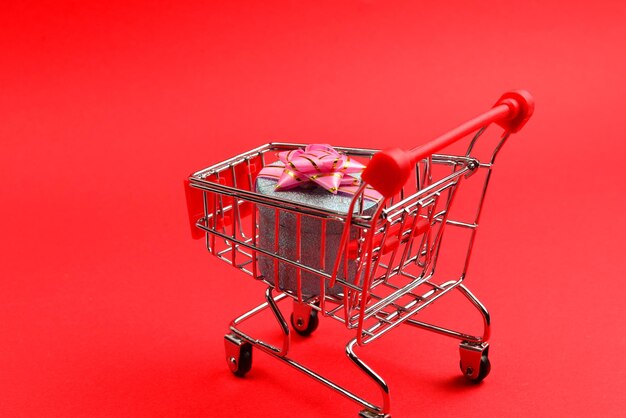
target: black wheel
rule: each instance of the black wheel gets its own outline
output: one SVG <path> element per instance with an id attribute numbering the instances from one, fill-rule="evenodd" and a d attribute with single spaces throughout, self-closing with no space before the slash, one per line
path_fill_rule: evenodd
<path id="1" fill-rule="evenodd" d="M 462 363 L 460 363 L 460 367 L 462 372 L 465 376 L 469 380 L 477 383 L 482 381 L 483 379 L 487 377 L 490 372 L 491 368 L 490 360 L 484 353 L 481 357 L 478 375 L 476 377 L 472 377 L 473 372 L 474 371 L 470 369 L 464 371 Z"/>
<path id="2" fill-rule="evenodd" d="M 239 350 L 238 359 L 234 356 L 228 357 L 227 360 L 229 363 L 229 367 L 233 374 L 239 377 L 243 377 L 251 370 L 252 362 L 252 344 L 245 342 L 239 346 Z"/>
<path id="3" fill-rule="evenodd" d="M 316 309 L 312 309 L 309 315 L 309 320 L 305 327 L 304 321 L 294 319 L 294 315 L 292 312 L 290 319 L 291 325 L 295 332 L 302 336 L 309 336 L 318 328 L 319 322 L 318 313 Z"/>

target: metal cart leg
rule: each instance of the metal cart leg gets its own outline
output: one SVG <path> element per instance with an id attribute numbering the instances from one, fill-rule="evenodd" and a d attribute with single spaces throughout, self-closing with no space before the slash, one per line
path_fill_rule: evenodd
<path id="1" fill-rule="evenodd" d="M 282 293 L 274 297 L 272 289 L 268 288 L 266 292 L 266 302 L 247 312 L 232 321 L 230 328 L 230 333 L 225 336 L 226 359 L 230 369 L 235 375 L 242 377 L 250 370 L 252 362 L 252 347 L 255 347 L 312 378 L 361 406 L 364 410 L 358 415 L 363 418 L 390 418 L 389 411 L 390 404 L 388 387 L 385 381 L 354 353 L 356 338 L 348 342 L 346 346 L 346 356 L 370 378 L 375 381 L 381 391 L 383 398 L 383 406 L 378 406 L 368 401 L 299 363 L 287 357 L 290 346 L 290 332 L 287 322 L 276 304 L 288 296 Z M 238 325 L 266 309 L 270 309 L 274 315 L 283 333 L 283 347 L 279 348 L 255 338 L 237 328 Z"/>
<path id="2" fill-rule="evenodd" d="M 489 348 L 488 340 L 490 336 L 490 323 L 491 321 L 489 313 L 484 305 L 461 283 L 458 287 L 459 291 L 471 302 L 481 314 L 483 319 L 483 335 L 480 341 L 470 341 L 466 340 L 462 341 L 459 348 L 460 354 L 460 367 L 463 374 L 469 379 L 476 382 L 482 381 L 489 373 L 491 369 L 490 359 L 488 358 Z"/>
<path id="3" fill-rule="evenodd" d="M 490 336 L 490 316 L 485 306 L 471 293 L 467 287 L 460 283 L 454 285 L 474 306 L 481 314 L 483 321 L 483 331 L 482 336 L 475 336 L 421 321 L 413 319 L 407 319 L 406 324 L 420 328 L 443 335 L 462 340 L 459 347 L 460 353 L 460 367 L 463 374 L 470 380 L 477 382 L 482 381 L 489 373 L 491 369 L 491 365 L 488 357 L 489 351 L 489 347 L 488 340 Z"/>
<path id="4" fill-rule="evenodd" d="M 358 415 L 363 418 L 381 418 L 390 417 L 389 413 L 390 409 L 390 403 L 389 388 L 385 381 L 354 353 L 354 349 L 357 339 L 353 338 L 346 346 L 346 353 L 350 360 L 358 367 L 369 377 L 374 380 L 379 387 L 383 398 L 383 405 L 382 409 L 378 408 L 375 410 L 364 410 Z"/>
<path id="5" fill-rule="evenodd" d="M 464 284 L 460 284 L 457 288 L 463 295 L 467 297 L 481 314 L 483 318 L 483 335 L 481 339 L 483 343 L 489 340 L 490 334 L 490 321 L 491 323 L 490 315 L 486 308 L 469 290 Z"/>
<path id="6" fill-rule="evenodd" d="M 289 327 L 278 307 L 276 303 L 288 296 L 281 293 L 274 298 L 272 288 L 266 289 L 266 302 L 247 312 L 232 321 L 230 327 L 231 334 L 240 339 L 246 341 L 255 346 L 261 348 L 271 354 L 279 356 L 284 356 L 289 352 L 290 346 L 290 332 Z M 281 328 L 283 335 L 283 344 L 281 348 L 268 344 L 249 335 L 237 328 L 239 324 L 268 308 L 270 308 Z"/>

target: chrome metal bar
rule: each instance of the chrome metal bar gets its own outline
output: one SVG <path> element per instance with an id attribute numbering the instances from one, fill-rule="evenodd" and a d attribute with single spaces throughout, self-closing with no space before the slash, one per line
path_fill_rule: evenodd
<path id="1" fill-rule="evenodd" d="M 214 248 L 211 244 L 210 237 L 213 237 L 208 234 L 205 233 L 205 244 L 207 249 L 211 254 L 215 254 Z M 210 193 L 203 190 L 202 194 L 203 200 L 203 206 L 204 214 L 208 214 L 208 204 L 207 193 Z M 202 222 L 206 222 L 206 227 L 208 230 L 208 222 L 207 216 L 204 217 L 197 221 L 197 225 Z"/>
<path id="2" fill-rule="evenodd" d="M 193 173 L 192 173 L 190 177 L 198 179 L 206 178 L 210 172 L 216 171 L 220 167 L 227 166 L 231 164 L 235 161 L 239 160 L 243 158 L 250 158 L 253 156 L 261 155 L 261 154 L 270 150 L 269 144 L 265 144 L 244 153 L 235 156 L 229 159 L 223 161 L 219 163 Z"/>
<path id="3" fill-rule="evenodd" d="M 420 285 L 421 285 L 425 278 L 422 278 L 422 280 L 416 280 L 405 286 L 401 288 L 395 292 L 382 299 L 378 302 L 374 304 L 369 307 L 364 311 L 364 316 L 366 320 L 371 317 L 383 307 L 409 293 L 414 289 Z"/>
<path id="4" fill-rule="evenodd" d="M 301 249 L 302 245 L 301 220 L 301 215 L 296 213 L 296 235 L 294 238 L 296 249 L 296 261 L 298 264 L 302 264 L 302 253 Z M 298 298 L 299 303 L 303 300 L 302 287 L 302 269 L 298 268 L 296 271 L 296 291 Z M 324 280 L 320 280 L 320 282 L 324 282 Z"/>
<path id="5" fill-rule="evenodd" d="M 277 305 L 277 304 L 272 295 L 273 290 L 270 286 L 266 290 L 266 299 L 267 303 L 279 325 L 283 334 L 283 344 L 282 349 L 278 352 L 275 353 L 282 357 L 286 356 L 289 350 L 290 346 L 290 330 L 288 325 Z"/>
<path id="6" fill-rule="evenodd" d="M 495 163 L 496 158 L 500 150 L 506 142 L 510 135 L 510 132 L 504 131 L 498 144 L 493 152 L 489 167 L 485 178 L 475 217 L 474 224 L 478 226 L 490 180 L 493 170 L 493 166 Z M 472 232 L 468 244 L 468 249 L 466 253 L 466 258 L 463 270 L 463 275 L 467 274 L 473 246 L 476 237 L 477 227 Z"/>
<path id="7" fill-rule="evenodd" d="M 486 308 L 470 291 L 466 286 L 461 284 L 457 289 L 465 296 L 466 296 L 481 314 L 483 319 L 484 330 L 482 339 L 482 343 L 488 341 L 490 337 L 491 321 L 489 312 Z"/>
<path id="8" fill-rule="evenodd" d="M 380 414 L 385 410 L 385 406 L 380 407 L 370 402 L 350 391 L 311 369 L 287 357 L 278 356 L 272 352 L 264 350 L 266 353 L 310 377 L 311 378 L 335 391 L 346 398 L 371 411 Z M 388 390 L 386 395 L 387 409 L 389 401 Z M 376 384 L 380 384 L 377 380 Z"/>
<path id="9" fill-rule="evenodd" d="M 467 149 L 466 153 L 466 157 L 470 157 L 472 151 L 477 141 L 486 129 L 488 127 L 484 126 L 477 131 L 470 143 Z"/>
<path id="10" fill-rule="evenodd" d="M 448 287 L 437 293 L 433 292 L 434 296 L 425 299 L 406 312 L 404 316 L 400 317 L 400 313 L 397 311 L 389 315 L 398 318 L 390 325 L 384 327 L 370 338 L 365 339 L 361 338 L 360 345 L 365 345 L 374 341 L 398 326 L 423 309 L 456 287 L 456 285 L 454 286 Z M 380 322 L 373 327 L 367 329 L 370 331 L 379 327 Z"/>
<path id="11" fill-rule="evenodd" d="M 412 319 L 408 319 L 405 324 L 428 330 L 429 331 L 459 339 L 460 340 L 473 342 L 478 343 L 484 342 L 482 338 L 466 334 L 446 328 L 437 326 L 432 324 Z"/>
<path id="12" fill-rule="evenodd" d="M 280 225 L 280 212 L 277 208 L 274 211 L 274 254 L 277 255 L 279 254 L 280 230 L 281 226 Z M 274 281 L 274 285 L 276 288 L 280 287 L 279 278 L 280 280 L 279 267 L 279 261 L 278 257 L 273 258 Z"/>
<path id="13" fill-rule="evenodd" d="M 258 215 L 256 206 L 252 208 L 251 225 L 252 247 L 257 248 L 259 243 L 257 242 L 258 236 L 257 229 L 258 231 L 257 222 L 257 217 Z M 258 253 L 254 249 L 251 253 L 253 263 L 252 274 L 255 279 L 259 278 L 258 269 Z"/>
<path id="14" fill-rule="evenodd" d="M 344 213 L 327 209 L 321 209 L 317 207 L 300 203 L 296 204 L 291 201 L 272 196 L 272 197 L 249 191 L 235 189 L 231 187 L 215 183 L 205 182 L 200 182 L 196 183 L 190 182 L 190 186 L 202 190 L 210 191 L 220 196 L 235 197 L 250 202 L 280 209 L 286 211 L 303 214 L 320 218 L 342 220 L 346 217 Z M 371 218 L 365 215 L 361 216 L 356 215 L 354 225 L 358 225 Z"/>
<path id="15" fill-rule="evenodd" d="M 456 221 L 449 219 L 445 221 L 448 225 L 452 225 L 454 226 L 472 229 L 476 229 L 478 225 L 464 222 Z M 441 220 L 437 218 L 437 221 L 441 222 Z"/>
<path id="16" fill-rule="evenodd" d="M 272 288 L 266 289 L 266 302 L 243 314 L 231 322 L 230 330 L 241 338 L 247 341 L 261 350 L 266 353 L 321 383 L 368 410 L 378 414 L 384 414 L 389 412 L 389 390 L 385 381 L 354 353 L 354 344 L 356 340 L 355 338 L 346 345 L 346 353 L 352 362 L 365 372 L 380 388 L 383 395 L 383 407 L 378 406 L 368 401 L 300 363 L 286 356 L 289 349 L 289 343 L 284 342 L 282 350 L 253 337 L 243 332 L 236 327 L 238 325 L 269 307 L 276 317 L 281 327 L 285 342 L 289 340 L 289 329 L 285 320 L 277 306 L 278 302 L 286 297 L 285 293 L 281 293 L 276 296 L 272 296 Z"/>
<path id="17" fill-rule="evenodd" d="M 271 353 L 277 356 L 283 356 L 287 354 L 289 350 L 290 341 L 289 334 L 289 328 L 281 313 L 276 303 L 288 296 L 282 292 L 273 298 L 270 287 L 266 292 L 266 302 L 241 315 L 233 320 L 230 325 L 230 330 L 242 338 L 257 346 L 262 347 L 269 353 Z M 272 310 L 280 326 L 284 336 L 282 348 L 276 347 L 261 340 L 256 339 L 237 328 L 237 325 L 250 318 L 256 315 L 268 307 Z"/>
<path id="18" fill-rule="evenodd" d="M 447 183 L 450 183 L 455 179 L 473 170 L 467 167 L 464 167 L 463 169 L 456 171 L 442 179 L 426 187 L 415 194 L 403 200 L 388 208 L 384 211 L 387 216 L 391 213 L 401 210 L 411 201 L 416 201 L 429 198 L 429 193 L 434 191 L 436 192 L 441 190 L 437 189 Z"/>
<path id="19" fill-rule="evenodd" d="M 321 223 L 320 230 L 320 254 L 319 263 L 321 271 L 326 271 L 326 238 L 327 220 L 321 218 L 320 223 Z M 326 297 L 326 280 L 319 280 L 320 284 L 320 306 L 322 313 L 325 309 Z"/>
<path id="20" fill-rule="evenodd" d="M 220 195 L 236 197 L 244 199 L 251 202 L 278 207 L 282 209 L 305 214 L 330 218 L 337 218 L 341 219 L 345 218 L 345 214 L 336 211 L 328 210 L 322 210 L 314 206 L 302 204 L 297 205 L 288 200 L 275 197 L 269 197 L 253 192 L 222 184 L 209 182 L 203 180 L 198 177 L 191 177 L 189 186 L 201 189 L 215 192 Z M 454 172 L 452 175 L 438 181 L 420 190 L 415 194 L 385 209 L 385 216 L 405 204 L 407 200 L 420 199 L 427 194 L 433 189 L 458 175 L 472 170 L 466 166 L 462 169 Z M 372 218 L 361 214 L 355 218 L 353 224 L 367 227 L 366 221 Z M 431 183 L 431 177 L 428 182 Z M 462 157 L 454 157 L 458 159 Z"/>
<path id="21" fill-rule="evenodd" d="M 390 405 L 389 388 L 387 384 L 377 373 L 355 354 L 354 349 L 357 339 L 355 338 L 350 341 L 346 346 L 346 353 L 350 360 L 369 377 L 375 381 L 381 391 L 383 399 L 383 405 L 382 410 L 376 406 L 375 408 L 367 407 L 377 413 L 386 414 L 390 412 Z"/>

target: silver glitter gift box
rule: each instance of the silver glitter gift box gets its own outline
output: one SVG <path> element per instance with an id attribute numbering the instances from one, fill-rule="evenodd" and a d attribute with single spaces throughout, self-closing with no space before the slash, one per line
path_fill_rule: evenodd
<path id="1" fill-rule="evenodd" d="M 322 235 L 322 219 L 312 216 L 302 215 L 300 235 L 301 255 L 299 263 L 322 270 L 321 259 L 322 240 L 325 240 L 324 271 L 331 274 L 337 256 L 344 224 L 334 220 L 326 220 L 326 232 Z M 316 207 L 346 214 L 352 199 L 352 195 L 340 193 L 333 194 L 319 186 L 313 186 L 306 188 L 297 187 L 286 191 L 275 191 L 276 180 L 260 177 L 256 178 L 256 191 L 262 194 Z M 296 214 L 280 209 L 279 222 L 278 255 L 297 262 Z M 273 207 L 259 205 L 259 230 L 258 247 L 275 253 L 276 212 Z M 297 268 L 280 261 L 278 267 L 279 288 L 287 293 L 297 294 Z M 301 274 L 302 295 L 306 298 L 320 294 L 322 277 L 303 270 Z M 259 273 L 274 284 L 275 266 L 273 258 L 260 254 L 258 260 Z M 343 286 L 338 284 L 331 288 L 326 281 L 325 288 L 326 295 L 339 296 L 343 293 Z M 378 202 L 366 198 L 363 203 L 364 214 L 373 214 Z M 347 281 L 354 283 L 357 266 L 355 260 L 349 260 Z M 351 227 L 350 239 L 357 238 L 357 227 Z M 337 277 L 345 280 L 343 261 Z"/>

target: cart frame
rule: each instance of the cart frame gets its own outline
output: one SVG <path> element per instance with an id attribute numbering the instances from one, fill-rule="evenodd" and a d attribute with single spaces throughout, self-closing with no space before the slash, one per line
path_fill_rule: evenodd
<path id="1" fill-rule="evenodd" d="M 368 345 L 403 323 L 460 340 L 461 370 L 468 379 L 478 382 L 486 377 L 491 367 L 489 360 L 490 315 L 485 307 L 464 284 L 486 194 L 497 155 L 511 134 L 520 130 L 534 112 L 534 101 L 526 91 L 513 91 L 503 95 L 493 108 L 422 146 L 406 152 L 396 149 L 382 151 L 362 148 L 335 147 L 339 152 L 370 161 L 362 175 L 362 184 L 356 192 L 346 213 L 291 202 L 285 199 L 265 196 L 254 191 L 255 176 L 273 152 L 300 148 L 306 144 L 270 143 L 193 173 L 185 182 L 192 234 L 196 238 L 204 238 L 207 251 L 266 284 L 265 302 L 233 320 L 225 337 L 226 360 L 234 375 L 244 376 L 252 365 L 252 346 L 267 353 L 360 405 L 362 417 L 390 417 L 389 387 L 385 381 L 355 353 L 355 347 Z M 309 335 L 317 328 L 319 314 L 341 322 L 356 334 L 345 346 L 346 355 L 380 390 L 383 402 L 378 406 L 289 357 L 291 337 L 290 327 L 278 305 L 289 298 L 293 301 L 292 329 L 302 335 Z M 479 336 L 415 319 L 416 314 L 454 289 L 458 290 L 482 316 L 483 330 Z M 315 266 L 302 264 L 299 233 L 303 216 L 320 220 L 322 237 L 330 222 L 340 222 L 344 228 L 334 265 L 325 264 L 325 244 L 321 245 L 320 264 Z M 258 208 L 275 211 L 277 238 L 281 213 L 291 213 L 296 221 L 296 258 L 282 256 L 275 239 L 275 248 L 263 248 L 258 241 Z M 445 231 L 448 227 L 468 231 L 460 273 L 450 281 L 435 274 Z M 282 346 L 274 346 L 241 330 L 242 323 L 267 309 L 273 314 L 283 335 Z M 474 214 L 470 220 L 458 219 L 450 215 L 461 184 L 479 172 L 483 172 Z M 501 133 L 487 158 L 481 160 L 474 155 L 477 143 L 490 125 L 499 125 Z M 277 269 L 280 263 L 294 268 L 297 275 L 296 289 L 280 288 Z M 368 183 L 384 195 L 373 214 L 364 211 L 364 194 Z M 319 294 L 307 295 L 302 290 L 303 272 L 319 279 Z M 275 268 L 273 278 L 260 274 L 257 263 L 260 256 L 272 258 Z M 437 152 L 463 139 L 469 142 L 462 154 L 441 154 Z M 327 289 L 338 284 L 344 290 L 339 294 L 328 294 Z M 348 274 L 348 263 L 355 263 L 357 269 L 352 278 Z"/>

